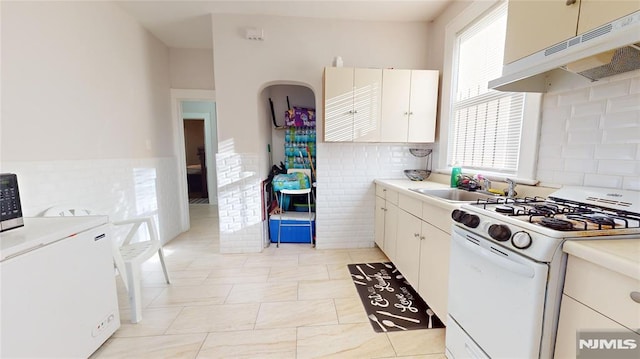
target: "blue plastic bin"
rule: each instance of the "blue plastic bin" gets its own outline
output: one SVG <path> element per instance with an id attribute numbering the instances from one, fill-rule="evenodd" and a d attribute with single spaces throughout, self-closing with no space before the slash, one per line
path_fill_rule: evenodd
<path id="1" fill-rule="evenodd" d="M 308 212 L 287 212 L 282 215 L 273 215 L 270 219 L 270 238 L 272 243 L 277 243 L 278 239 L 278 230 L 280 223 L 280 216 L 282 216 L 282 220 L 284 224 L 307 224 L 309 216 Z M 311 243 L 309 236 L 309 230 L 307 226 L 293 227 L 283 226 L 281 230 L 281 234 L 280 243 Z M 312 213 L 312 231 L 314 237 L 315 235 L 315 213 Z"/>

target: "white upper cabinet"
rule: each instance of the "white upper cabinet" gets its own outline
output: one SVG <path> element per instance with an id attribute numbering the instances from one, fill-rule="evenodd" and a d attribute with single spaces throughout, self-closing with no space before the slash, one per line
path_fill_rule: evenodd
<path id="1" fill-rule="evenodd" d="M 431 70 L 411 70 L 411 77 L 410 101 L 409 114 L 408 142 L 435 142 L 435 136 L 438 90 L 439 71 Z"/>
<path id="2" fill-rule="evenodd" d="M 328 142 L 374 142 L 379 140 L 382 75 L 382 69 L 369 69 L 334 67 L 326 67 L 324 77 L 324 140 Z"/>
<path id="3" fill-rule="evenodd" d="M 324 77 L 324 141 L 329 142 L 434 142 L 437 102 L 438 81 L 439 71 L 425 70 L 399 70 L 326 67 Z"/>
<path id="4" fill-rule="evenodd" d="M 383 74 L 382 105 L 382 113 L 380 142 L 435 142 L 435 130 L 437 103 L 438 80 L 439 72 L 432 70 L 412 70 L 384 69 Z"/>
<path id="5" fill-rule="evenodd" d="M 395 70 L 385 69 L 383 72 L 383 99 L 382 112 L 381 133 L 381 142 L 407 142 L 409 118 L 411 74 L 411 70 Z"/>
<path id="6" fill-rule="evenodd" d="M 608 1 L 598 0 L 580 0 L 580 17 L 579 17 L 577 34 L 581 34 L 634 12 L 640 10 L 640 1 L 634 0 L 631 1 L 627 0 L 618 1 L 612 0 Z"/>
<path id="7" fill-rule="evenodd" d="M 519 0 L 510 0 L 508 4 L 507 26 L 504 55 L 504 64 L 510 63 L 560 42 L 576 35 L 576 27 L 579 11 L 579 0 L 571 5 L 566 5 L 566 0 L 541 1 Z"/>
<path id="8" fill-rule="evenodd" d="M 504 64 L 508 64 L 558 43 L 593 29 L 631 13 L 640 10 L 640 1 L 613 0 L 609 1 L 599 0 L 577 0 L 573 1 L 561 0 L 538 1 L 524 0 L 509 0 L 504 57 Z"/>

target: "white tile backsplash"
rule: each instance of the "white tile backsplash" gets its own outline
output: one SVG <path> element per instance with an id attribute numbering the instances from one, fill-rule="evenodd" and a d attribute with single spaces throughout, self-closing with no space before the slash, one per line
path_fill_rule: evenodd
<path id="1" fill-rule="evenodd" d="M 145 159 L 106 159 L 51 161 L 6 161 L 2 163 L 2 172 L 12 172 L 18 175 L 19 187 L 24 217 L 40 216 L 50 206 L 63 205 L 91 209 L 97 213 L 108 215 L 111 220 L 120 220 L 138 216 L 151 216 L 156 219 L 160 238 L 165 243 L 182 232 L 178 202 L 177 164 L 175 158 L 149 158 Z"/>
<path id="2" fill-rule="evenodd" d="M 573 105 L 571 112 L 571 117 L 577 117 L 593 115 L 599 115 L 603 113 L 606 107 L 607 101 L 594 101 L 592 102 L 584 103 Z"/>
<path id="3" fill-rule="evenodd" d="M 640 103 L 640 76 L 617 80 L 602 80 L 589 87 L 546 94 L 544 98 L 537 173 L 540 182 L 564 185 L 578 185 L 639 190 L 640 186 Z"/>
<path id="4" fill-rule="evenodd" d="M 317 245 L 318 249 L 335 248 L 359 248 L 372 247 L 374 243 L 374 221 L 375 189 L 373 182 L 376 178 L 395 179 L 406 179 L 404 169 L 426 169 L 426 158 L 416 158 L 408 152 L 410 147 L 430 148 L 424 145 L 413 145 L 345 143 L 319 143 L 318 145 L 317 186 Z"/>
<path id="5" fill-rule="evenodd" d="M 261 196 L 261 185 L 262 181 L 259 174 L 259 157 L 254 154 L 242 154 L 227 152 L 216 153 L 216 165 L 218 189 L 218 202 L 220 237 L 220 253 L 254 253 L 262 251 L 263 235 L 263 230 Z"/>
<path id="6" fill-rule="evenodd" d="M 607 113 L 632 112 L 636 112 L 640 111 L 640 94 L 631 94 L 627 96 L 616 97 L 610 98 L 607 102 Z"/>
<path id="7" fill-rule="evenodd" d="M 616 159 L 627 160 L 633 160 L 637 158 L 638 144 L 600 144 L 595 147 L 595 154 L 594 158 L 598 160 L 612 160 Z"/>
<path id="8" fill-rule="evenodd" d="M 631 79 L 625 79 L 627 80 L 618 81 L 592 87 L 590 93 L 590 100 L 597 100 L 608 99 L 614 97 L 620 97 L 625 96 L 629 94 Z"/>
<path id="9" fill-rule="evenodd" d="M 554 153 L 550 153 L 546 151 L 540 153 L 544 153 L 545 157 L 553 157 L 558 155 L 559 153 L 562 154 L 562 158 L 570 160 L 579 159 L 587 160 L 589 159 L 593 159 L 596 145 L 590 144 L 567 144 L 565 145 L 559 145 L 554 148 L 558 148 L 558 151 Z"/>
<path id="10" fill-rule="evenodd" d="M 630 128 L 631 130 L 640 128 L 640 111 L 630 111 L 632 112 L 612 113 L 608 113 L 602 116 L 602 125 L 604 129 L 617 128 Z"/>

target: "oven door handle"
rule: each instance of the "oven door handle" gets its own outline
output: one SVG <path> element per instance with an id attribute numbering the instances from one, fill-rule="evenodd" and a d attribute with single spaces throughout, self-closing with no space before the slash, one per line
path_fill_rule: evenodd
<path id="1" fill-rule="evenodd" d="M 490 262 L 499 266 L 507 270 L 511 273 L 515 273 L 528 278 L 534 278 L 535 274 L 535 270 L 532 268 L 520 263 L 518 263 L 506 257 L 501 254 L 495 253 L 476 244 L 470 242 L 459 236 L 458 240 L 454 240 L 454 243 L 457 243 L 473 253 L 478 252 Z M 453 238 L 457 237 L 455 234 Z"/>

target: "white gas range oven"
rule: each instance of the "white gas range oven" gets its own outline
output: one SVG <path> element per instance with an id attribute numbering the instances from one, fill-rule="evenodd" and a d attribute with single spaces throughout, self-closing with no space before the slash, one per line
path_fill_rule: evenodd
<path id="1" fill-rule="evenodd" d="M 628 238 L 640 235 L 640 192 L 601 188 L 565 187 L 553 193 L 547 198 L 497 198 L 465 205 L 451 214 L 454 221 L 451 242 L 446 350 L 447 358 L 549 358 L 553 356 L 567 257 L 562 251 L 562 245 L 566 240 L 612 239 Z"/>

